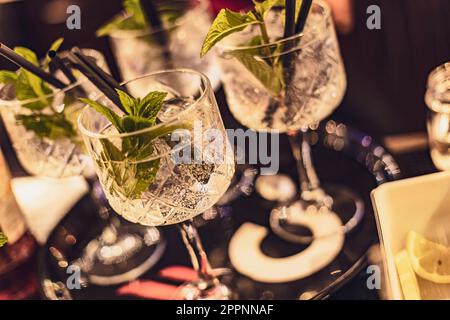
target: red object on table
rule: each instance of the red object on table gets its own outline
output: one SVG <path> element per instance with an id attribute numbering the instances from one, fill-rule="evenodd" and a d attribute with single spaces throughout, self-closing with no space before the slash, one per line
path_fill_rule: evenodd
<path id="1" fill-rule="evenodd" d="M 197 272 L 192 268 L 184 266 L 169 266 L 159 272 L 158 276 L 161 281 L 147 280 L 137 280 L 126 284 L 117 289 L 116 293 L 120 296 L 132 296 L 147 299 L 163 300 L 178 299 L 177 297 L 180 287 L 176 285 L 160 282 L 166 280 L 170 282 L 177 282 L 181 285 L 187 282 L 198 279 Z"/>
<path id="2" fill-rule="evenodd" d="M 26 224 L 26 220 L 15 199 L 11 189 L 11 173 L 7 164 L 0 150 L 0 231 L 8 237 L 8 241 L 4 246 L 0 247 L 0 300 L 24 299 L 32 297 L 37 291 L 38 287 L 38 282 L 35 275 L 36 255 L 37 244 L 35 239 L 28 229 Z"/>
<path id="3" fill-rule="evenodd" d="M 210 0 L 211 4 L 211 6 L 217 15 L 217 13 L 223 8 L 227 8 L 235 11 L 245 10 L 252 6 L 252 1 L 250 0 Z"/>

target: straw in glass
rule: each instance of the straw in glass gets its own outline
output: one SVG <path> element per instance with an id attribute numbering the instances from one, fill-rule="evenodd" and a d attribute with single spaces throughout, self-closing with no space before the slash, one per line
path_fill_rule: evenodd
<path id="1" fill-rule="evenodd" d="M 92 69 L 92 65 L 95 65 L 95 63 L 90 62 L 88 58 L 83 55 L 80 51 L 72 49 L 68 54 L 69 59 L 72 65 L 85 75 L 97 88 L 121 110 L 125 112 L 118 95 L 114 88 L 110 84 L 102 75 L 97 73 Z M 110 83 L 112 81 L 109 79 Z"/>
<path id="2" fill-rule="evenodd" d="M 58 55 L 58 53 L 54 50 L 50 50 L 47 54 L 50 59 L 52 64 L 58 69 L 62 71 L 65 76 L 70 82 L 72 84 L 76 83 L 77 81 L 76 77 L 74 76 L 72 72 Z"/>
<path id="3" fill-rule="evenodd" d="M 24 58 L 15 52 L 4 44 L 0 42 L 0 54 L 18 66 L 34 74 L 40 78 L 54 87 L 59 89 L 63 89 L 67 86 L 62 82 L 49 73 L 46 72 Z"/>
<path id="4" fill-rule="evenodd" d="M 169 62 L 171 59 L 171 55 L 168 49 L 168 36 L 165 30 L 157 10 L 157 6 L 153 2 L 152 0 L 139 0 L 144 13 L 147 23 L 151 26 L 154 31 L 153 36 L 160 46 L 164 48 L 163 52 L 166 62 Z"/>
<path id="5" fill-rule="evenodd" d="M 297 23 L 295 29 L 295 34 L 297 34 L 302 33 L 306 24 L 307 18 L 312 4 L 312 0 L 303 0 L 301 6 L 297 19 Z"/>

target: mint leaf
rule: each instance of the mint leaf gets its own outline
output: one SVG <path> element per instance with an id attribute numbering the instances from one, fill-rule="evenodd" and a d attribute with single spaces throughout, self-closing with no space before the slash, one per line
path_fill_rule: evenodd
<path id="1" fill-rule="evenodd" d="M 1 232 L 0 233 L 0 247 L 4 246 L 7 243 L 8 239 L 6 235 Z"/>
<path id="2" fill-rule="evenodd" d="M 122 125 L 125 132 L 133 132 L 137 131 L 153 126 L 155 123 L 153 119 L 148 119 L 136 116 L 126 116 L 122 118 Z"/>
<path id="3" fill-rule="evenodd" d="M 62 38 L 59 38 L 52 43 L 50 47 L 47 51 L 47 52 L 52 51 L 58 51 L 62 44 L 64 40 L 64 38 L 60 37 Z M 44 69 L 45 67 L 46 69 L 51 61 L 51 58 L 46 55 L 43 65 Z"/>
<path id="4" fill-rule="evenodd" d="M 124 0 L 124 1 L 123 5 L 125 10 L 129 15 L 133 17 L 137 24 L 144 26 L 145 26 L 146 22 L 145 18 L 140 2 L 140 0 Z"/>
<path id="5" fill-rule="evenodd" d="M 249 71 L 253 74 L 258 81 L 274 96 L 278 96 L 281 92 L 284 86 L 282 74 L 282 66 L 279 64 L 275 67 L 270 66 L 270 65 L 260 58 L 254 55 L 250 52 L 242 51 L 236 51 L 232 53 L 245 67 Z"/>
<path id="6" fill-rule="evenodd" d="M 107 107 L 102 105 L 99 103 L 95 101 L 85 98 L 79 98 L 82 102 L 87 104 L 93 108 L 99 113 L 106 117 L 119 132 L 123 133 L 124 131 L 122 125 L 122 119 L 113 111 Z"/>
<path id="7" fill-rule="evenodd" d="M 27 60 L 37 66 L 39 66 L 39 62 L 37 56 L 34 52 L 27 48 L 23 47 L 15 47 L 14 50 L 16 53 L 20 55 Z"/>
<path id="8" fill-rule="evenodd" d="M 23 73 L 27 78 L 27 80 L 32 89 L 37 96 L 42 96 L 50 94 L 52 92 L 42 79 L 30 72 L 24 69 L 20 69 L 19 73 Z M 34 52 L 26 48 L 22 47 L 17 47 L 13 50 L 30 62 L 37 66 L 39 66 L 38 58 Z"/>
<path id="9" fill-rule="evenodd" d="M 44 97 L 52 94 L 52 90 L 45 83 L 42 79 L 35 75 L 29 72 L 22 69 L 20 72 L 21 74 L 23 73 L 27 78 L 28 83 L 37 97 L 42 97 L 45 102 L 49 105 L 50 105 L 50 101 Z"/>
<path id="10" fill-rule="evenodd" d="M 227 9 L 222 9 L 216 17 L 203 44 L 200 55 L 202 57 L 219 41 L 232 33 L 241 31 L 250 24 L 259 24 L 260 28 L 261 34 L 254 37 L 241 46 L 257 46 L 271 43 L 264 20 L 267 18 L 268 12 L 275 7 L 286 8 L 286 0 L 269 0 L 261 1 L 253 0 L 254 6 L 254 10 L 247 12 L 246 14 L 233 12 Z M 231 54 L 242 63 L 269 92 L 272 96 L 279 96 L 284 88 L 283 65 L 281 59 L 275 55 L 281 50 L 282 46 L 276 46 L 243 50 L 234 50 Z M 295 14 L 297 18 L 301 6 L 302 0 L 296 0 L 296 10 Z M 264 54 L 261 54 L 261 50 L 265 50 Z"/>
<path id="11" fill-rule="evenodd" d="M 123 189 L 124 181 L 122 181 L 126 178 L 127 172 L 127 164 L 124 162 L 125 158 L 121 151 L 111 142 L 107 139 L 99 139 L 103 147 L 99 159 L 96 159 L 97 165 L 105 170 L 107 175 L 113 179 L 109 192 L 114 193 Z M 122 193 L 127 194 L 123 190 Z"/>
<path id="12" fill-rule="evenodd" d="M 153 145 L 150 144 L 145 147 L 139 145 L 140 137 L 128 137 L 123 139 L 122 151 L 118 148 L 107 139 L 101 139 L 103 150 L 100 155 L 101 160 L 96 163 L 106 170 L 108 176 L 113 179 L 109 190 L 112 194 L 118 192 L 127 197 L 134 199 L 139 198 L 144 191 L 151 185 L 159 169 L 159 159 L 138 163 L 149 157 L 153 152 Z"/>
<path id="13" fill-rule="evenodd" d="M 250 41 L 247 41 L 249 42 L 244 45 L 246 46 L 258 46 L 263 44 L 263 39 L 261 35 L 258 35 L 250 39 Z"/>
<path id="14" fill-rule="evenodd" d="M 116 30 L 141 30 L 146 28 L 146 22 L 144 14 L 140 4 L 140 0 L 124 0 L 123 3 L 124 9 L 124 13 L 120 15 L 115 17 L 109 22 L 97 30 L 96 34 L 98 37 L 105 36 L 110 34 Z"/>
<path id="15" fill-rule="evenodd" d="M 119 193 L 128 197 L 135 199 L 139 198 L 144 191 L 148 188 L 154 180 L 159 169 L 160 163 L 159 159 L 149 160 L 154 152 L 154 140 L 169 134 L 178 129 L 190 129 L 193 125 L 186 123 L 173 123 L 169 124 L 159 125 L 152 130 L 122 138 L 121 149 L 106 139 L 100 139 L 103 149 L 100 154 L 100 159 L 97 159 L 97 163 L 106 173 L 112 180 L 109 188 L 111 193 Z M 96 111 L 105 116 L 118 131 L 122 133 L 139 131 L 156 125 L 156 115 L 162 106 L 167 94 L 166 92 L 151 92 L 142 99 L 137 99 L 130 96 L 125 92 L 118 90 L 121 102 L 127 114 L 121 117 L 107 107 L 88 99 L 80 99 L 84 102 L 93 107 Z"/>
<path id="16" fill-rule="evenodd" d="M 1 70 L 0 73 L 0 83 L 7 84 L 13 84 L 17 81 L 18 77 L 16 73 L 14 72 L 5 70 Z"/>
<path id="17" fill-rule="evenodd" d="M 133 17 L 127 16 L 129 17 L 119 16 L 118 16 L 114 18 L 109 22 L 97 30 L 96 34 L 98 38 L 99 37 L 106 36 L 117 30 L 136 30 L 143 29 L 143 26 L 135 21 Z"/>
<path id="18" fill-rule="evenodd" d="M 22 124 L 26 129 L 34 132 L 39 138 L 49 138 L 55 140 L 61 137 L 67 137 L 72 139 L 76 144 L 77 134 L 72 123 L 67 119 L 65 114 L 57 112 L 52 108 L 53 98 L 51 95 L 53 92 L 49 86 L 41 79 L 33 74 L 24 69 L 20 69 L 16 72 L 6 71 L 0 71 L 0 82 L 14 85 L 17 100 L 21 101 L 23 107 L 32 111 L 31 114 L 16 115 L 16 120 Z M 23 47 L 15 47 L 14 51 L 35 65 L 47 69 L 49 60 L 45 59 L 43 66 L 40 66 L 37 55 L 31 50 Z M 64 40 L 61 38 L 55 41 L 51 46 L 50 50 L 58 50 Z M 63 98 L 66 106 L 65 110 L 70 109 L 69 106 L 73 101 L 73 97 L 67 95 Z M 29 100 L 34 100 L 31 102 L 25 103 Z"/>
<path id="19" fill-rule="evenodd" d="M 124 0 L 123 2 L 124 12 L 117 16 L 97 30 L 96 34 L 98 37 L 110 35 L 113 32 L 119 30 L 144 30 L 149 27 L 146 20 L 139 0 Z M 156 1 L 158 12 L 163 23 L 168 23 L 173 24 L 185 11 L 189 1 L 185 0 L 180 0 L 169 2 L 169 3 L 165 0 Z"/>
<path id="20" fill-rule="evenodd" d="M 160 166 L 160 159 L 156 159 L 150 161 L 137 164 L 136 172 L 137 170 L 136 179 L 136 183 L 132 191 L 132 194 L 139 195 L 146 191 L 151 184 L 154 180 L 156 176 Z"/>
<path id="21" fill-rule="evenodd" d="M 63 114 L 49 115 L 43 114 L 37 113 L 39 114 L 23 115 L 17 115 L 16 120 L 24 126 L 28 130 L 34 131 L 36 135 L 42 138 L 46 137 L 55 140 L 61 137 L 67 137 L 69 138 L 74 136 L 77 134 L 71 122 L 68 121 Z"/>
<path id="22" fill-rule="evenodd" d="M 20 101 L 35 100 L 32 102 L 23 104 L 23 107 L 33 110 L 41 110 L 47 107 L 49 102 L 43 97 L 40 99 L 39 95 L 36 93 L 30 83 L 29 75 L 25 70 L 20 70 L 18 76 L 16 83 L 16 98 Z"/>
<path id="23" fill-rule="evenodd" d="M 122 161 L 126 158 L 125 157 L 119 149 L 108 140 L 106 139 L 101 139 L 100 141 L 102 144 L 104 148 L 103 149 L 104 155 L 107 156 L 103 159 L 106 161 L 115 161 L 113 162 Z"/>
<path id="24" fill-rule="evenodd" d="M 273 8 L 276 7 L 285 8 L 286 4 L 286 0 L 268 0 L 260 2 L 255 0 L 253 0 L 254 5 L 255 7 L 255 11 L 259 14 L 265 19 L 267 17 L 267 13 Z M 295 19 L 299 18 L 298 17 L 298 14 L 300 10 L 302 2 L 302 0 L 296 0 L 296 6 Z M 285 14 L 281 14 L 282 18 L 284 19 Z"/>
<path id="25" fill-rule="evenodd" d="M 153 119 L 156 119 L 157 114 L 161 108 L 165 99 L 168 93 L 164 92 L 159 92 L 155 91 L 148 94 L 142 99 L 138 105 L 137 109 L 138 109 L 136 114 L 142 117 Z"/>
<path id="26" fill-rule="evenodd" d="M 48 51 L 57 51 L 59 50 L 61 46 L 64 41 L 64 38 L 60 37 L 62 38 L 59 38 L 52 43 Z"/>
<path id="27" fill-rule="evenodd" d="M 35 102 L 23 105 L 25 107 L 34 110 L 41 110 L 48 106 L 51 102 L 45 96 L 49 95 L 53 92 L 45 83 L 42 79 L 30 72 L 24 69 L 20 69 L 18 75 L 16 86 L 16 95 L 19 101 L 23 101 L 32 99 L 36 99 L 40 98 L 40 100 Z M 37 66 L 39 66 L 38 58 L 34 52 L 26 48 L 22 47 L 18 47 L 14 48 L 15 52 L 23 57 L 30 62 Z"/>
<path id="28" fill-rule="evenodd" d="M 261 22 L 255 15 L 253 12 L 241 13 L 232 11 L 228 9 L 222 9 L 217 16 L 212 25 L 206 37 L 202 46 L 200 55 L 202 57 L 218 42 L 230 34 L 244 30 L 247 27 L 254 24 L 260 24 Z"/>
<path id="29" fill-rule="evenodd" d="M 117 89 L 116 90 L 117 94 L 118 93 L 121 104 L 127 113 L 131 115 L 135 115 L 136 114 L 135 112 L 137 101 L 127 93 L 121 90 Z"/>
<path id="30" fill-rule="evenodd" d="M 253 0 L 254 6 L 255 6 L 255 10 L 259 15 L 265 19 L 266 17 L 268 12 L 274 7 L 285 7 L 285 0 L 268 0 L 260 2 Z M 301 3 L 301 0 L 297 0 L 297 2 L 300 1 Z"/>

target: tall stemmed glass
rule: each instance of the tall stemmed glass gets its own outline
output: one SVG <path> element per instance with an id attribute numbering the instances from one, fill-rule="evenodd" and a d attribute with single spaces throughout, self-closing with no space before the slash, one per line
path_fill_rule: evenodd
<path id="1" fill-rule="evenodd" d="M 79 127 L 90 155 L 94 160 L 96 171 L 110 205 L 127 220 L 147 226 L 156 226 L 178 224 L 193 264 L 198 273 L 199 279 L 184 286 L 178 298 L 191 299 L 226 299 L 231 297 L 231 291 L 219 281 L 208 261 L 192 219 L 214 205 L 226 191 L 234 174 L 234 162 L 233 153 L 229 146 L 224 127 L 210 83 L 207 77 L 196 71 L 181 69 L 156 72 L 125 83 L 127 90 L 135 97 L 142 97 L 153 90 L 168 93 L 157 116 L 158 124 L 148 128 L 128 133 L 119 133 L 105 117 L 88 107 L 79 116 Z M 145 178 L 144 173 L 153 174 L 149 179 Z M 137 150 L 129 150 L 130 146 L 136 146 Z M 144 186 L 136 193 L 136 186 Z"/>
<path id="2" fill-rule="evenodd" d="M 244 125 L 255 130 L 274 130 L 288 134 L 294 156 L 297 162 L 301 192 L 296 200 L 273 210 L 270 221 L 272 228 L 278 235 L 290 241 L 306 243 L 317 237 L 338 232 L 346 232 L 355 226 L 361 217 L 362 202 L 358 196 L 343 186 L 321 186 L 313 165 L 307 135 L 309 129 L 331 114 L 342 100 L 346 87 L 346 77 L 332 20 L 329 7 L 320 0 L 313 4 L 303 33 L 283 39 L 282 11 L 274 9 L 269 12 L 265 21 L 270 39 L 281 39 L 270 43 L 251 46 L 242 46 L 260 33 L 259 26 L 251 26 L 242 31 L 226 38 L 219 44 L 222 79 L 229 107 L 235 118 Z M 321 235 L 305 233 L 298 225 L 308 221 L 307 216 L 318 213 L 327 214 L 336 213 L 343 222 L 335 224 L 336 228 L 322 228 Z M 276 71 L 263 82 L 255 76 L 258 61 L 274 62 L 282 61 L 285 86 L 281 92 L 274 92 L 279 88 L 275 75 Z"/>

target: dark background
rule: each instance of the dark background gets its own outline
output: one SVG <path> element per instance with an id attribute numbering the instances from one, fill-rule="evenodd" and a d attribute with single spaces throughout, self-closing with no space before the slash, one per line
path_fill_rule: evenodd
<path id="1" fill-rule="evenodd" d="M 425 130 L 426 107 L 423 98 L 426 88 L 426 77 L 432 69 L 450 59 L 450 0 L 354 0 L 352 8 L 354 20 L 352 29 L 343 34 L 339 34 L 341 49 L 346 67 L 348 82 L 347 95 L 333 117 L 374 136 L 380 140 L 387 135 Z M 65 40 L 63 48 L 69 48 L 75 45 L 99 49 L 104 53 L 115 76 L 120 77 L 110 50 L 107 39 L 99 39 L 95 37 L 95 30 L 110 18 L 121 10 L 121 0 L 24 0 L 18 1 L 0 0 L 0 40 L 10 46 L 23 45 L 36 51 L 42 56 L 56 38 L 63 36 Z M 366 299 L 376 298 L 376 293 L 368 290 L 365 286 L 366 273 L 362 272 L 333 297 L 339 299 L 353 298 Z M 420 162 L 426 158 L 426 168 L 431 166 L 426 150 L 420 157 L 408 157 L 405 162 L 400 161 L 403 173 L 409 176 L 425 173 Z M 65 23 L 67 18 L 66 9 L 71 3 L 81 6 L 82 18 L 82 30 L 68 30 Z M 381 30 L 368 30 L 366 26 L 366 8 L 373 4 L 380 5 L 382 16 Z M 223 5 L 235 10 L 248 4 L 250 1 L 226 0 L 211 0 L 216 11 Z M 293 166 L 287 142 L 283 138 L 281 147 L 286 156 L 282 160 L 284 167 Z M 0 58 L 0 69 L 15 67 Z M 229 124 L 239 125 L 231 119 L 223 119 Z M 229 118 L 226 111 L 223 118 Z M 376 238 L 376 234 L 366 236 Z"/>

